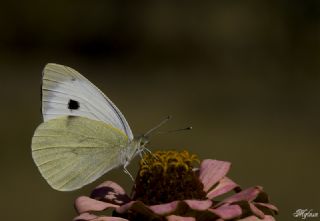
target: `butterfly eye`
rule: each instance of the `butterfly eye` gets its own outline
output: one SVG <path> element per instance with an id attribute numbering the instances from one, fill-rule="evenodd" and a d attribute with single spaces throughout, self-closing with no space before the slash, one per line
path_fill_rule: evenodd
<path id="1" fill-rule="evenodd" d="M 143 138 L 140 142 L 140 146 L 143 146 L 147 144 L 148 142 L 148 140 L 144 139 Z"/>
<path id="2" fill-rule="evenodd" d="M 140 146 L 144 146 L 149 143 L 149 140 L 145 139 L 144 139 L 140 141 Z"/>

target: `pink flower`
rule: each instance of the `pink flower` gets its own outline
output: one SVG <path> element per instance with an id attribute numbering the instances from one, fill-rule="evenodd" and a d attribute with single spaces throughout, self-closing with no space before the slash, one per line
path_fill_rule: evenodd
<path id="1" fill-rule="evenodd" d="M 270 203 L 267 195 L 260 186 L 257 186 L 242 190 L 236 183 L 226 176 L 231 166 L 229 162 L 207 159 L 202 161 L 199 169 L 195 170 L 191 164 L 196 160 L 195 155 L 191 155 L 187 152 L 164 151 L 162 152 L 157 152 L 152 156 L 147 156 L 141 161 L 141 165 L 131 197 L 126 194 L 122 187 L 111 181 L 107 181 L 96 187 L 92 192 L 90 197 L 82 196 L 76 199 L 75 204 L 76 209 L 79 214 L 73 221 L 91 221 L 160 220 L 178 221 L 213 220 L 219 221 L 232 220 L 253 221 L 257 220 L 271 221 L 276 220 L 272 217 L 278 212 L 278 209 Z M 113 210 L 113 217 L 93 214 L 96 212 L 106 211 Z M 216 200 L 218 196 L 220 199 L 227 193 L 231 195 L 221 200 Z"/>

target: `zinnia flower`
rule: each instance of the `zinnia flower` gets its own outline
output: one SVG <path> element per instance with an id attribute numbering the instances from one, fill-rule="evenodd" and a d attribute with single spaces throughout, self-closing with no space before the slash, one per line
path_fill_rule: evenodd
<path id="1" fill-rule="evenodd" d="M 159 151 L 151 155 L 145 155 L 140 162 L 140 168 L 130 198 L 125 192 L 123 188 L 117 184 L 111 181 L 107 181 L 96 187 L 92 192 L 90 197 L 81 196 L 75 200 L 75 207 L 79 215 L 73 221 L 125 221 L 146 220 L 191 221 L 199 220 L 204 221 L 210 220 L 219 221 L 230 220 L 253 221 L 263 220 L 266 221 L 274 221 L 274 215 L 277 215 L 278 209 L 270 203 L 267 195 L 260 186 L 256 186 L 243 190 L 226 175 L 232 165 L 228 162 L 208 159 L 201 161 L 199 169 L 194 167 L 194 163 L 199 162 L 197 157 L 185 151 L 180 152 L 172 151 Z M 104 215 L 96 215 L 108 210 L 113 210 L 112 217 Z M 223 199 L 217 201 L 217 197 Z M 227 194 L 228 196 L 223 198 Z"/>

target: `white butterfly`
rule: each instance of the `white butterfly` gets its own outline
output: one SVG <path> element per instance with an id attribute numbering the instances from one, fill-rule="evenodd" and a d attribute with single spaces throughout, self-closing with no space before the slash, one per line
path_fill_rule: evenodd
<path id="1" fill-rule="evenodd" d="M 32 156 L 42 175 L 53 188 L 62 191 L 68 191 L 80 188 L 85 185 L 92 182 L 107 172 L 114 168 L 122 165 L 124 170 L 133 179 L 126 168 L 130 161 L 138 154 L 146 150 L 145 145 L 148 141 L 146 136 L 163 124 L 166 120 L 157 127 L 151 130 L 141 137 L 135 138 L 124 116 L 108 97 L 103 94 L 99 89 L 83 76 L 72 68 L 56 64 L 47 64 L 44 69 L 43 73 L 42 92 L 42 111 L 44 122 L 37 127 L 32 140 Z"/>

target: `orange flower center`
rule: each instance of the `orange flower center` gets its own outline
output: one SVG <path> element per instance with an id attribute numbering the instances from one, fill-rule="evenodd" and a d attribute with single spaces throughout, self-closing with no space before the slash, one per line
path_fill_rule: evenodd
<path id="1" fill-rule="evenodd" d="M 194 164 L 199 162 L 197 156 L 186 151 L 179 152 L 175 151 L 158 151 L 154 153 L 146 155 L 144 157 L 140 162 L 140 169 L 136 179 L 136 183 L 133 195 L 133 200 L 139 200 L 148 205 L 153 205 L 171 202 L 176 200 L 195 199 L 205 199 L 206 195 L 203 190 L 203 186 L 194 170 Z"/>

